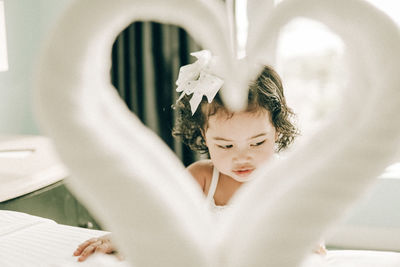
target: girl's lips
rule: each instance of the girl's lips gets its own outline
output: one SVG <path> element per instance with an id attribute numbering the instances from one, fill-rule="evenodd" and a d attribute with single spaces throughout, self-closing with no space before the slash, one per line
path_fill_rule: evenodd
<path id="1" fill-rule="evenodd" d="M 239 170 L 234 170 L 233 173 L 235 173 L 237 175 L 241 177 L 245 177 L 251 174 L 254 170 L 255 169 L 243 169 Z"/>

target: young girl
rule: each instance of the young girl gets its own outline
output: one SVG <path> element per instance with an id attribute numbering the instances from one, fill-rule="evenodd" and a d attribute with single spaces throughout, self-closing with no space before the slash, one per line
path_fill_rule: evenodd
<path id="1" fill-rule="evenodd" d="M 183 91 L 177 103 L 179 114 L 173 135 L 181 138 L 191 149 L 208 155 L 210 159 L 198 161 L 189 166 L 188 170 L 200 185 L 213 210 L 221 210 L 226 206 L 233 195 L 240 186 L 251 178 L 254 171 L 278 152 L 288 147 L 293 141 L 298 132 L 291 120 L 293 113 L 286 103 L 280 78 L 276 72 L 269 66 L 265 66 L 256 81 L 250 84 L 249 88 L 247 109 L 241 112 L 232 113 L 224 106 L 218 93 L 219 89 L 223 86 L 221 80 L 213 74 L 212 65 L 214 63 L 210 57 L 208 63 L 203 58 L 209 56 L 205 50 L 193 54 L 200 59 L 195 63 L 182 68 L 177 82 L 178 86 L 177 91 Z M 197 96 L 193 92 L 202 91 L 200 102 L 191 100 Z M 191 76 L 196 63 L 204 65 L 198 67 L 199 71 Z M 215 88 L 209 88 L 210 84 L 214 84 Z M 202 97 L 203 93 L 208 99 Z M 190 87 L 195 84 L 195 89 Z"/>
<path id="2" fill-rule="evenodd" d="M 249 85 L 248 104 L 246 110 L 239 112 L 231 112 L 224 105 L 218 93 L 224 83 L 215 73 L 214 67 L 216 62 L 209 51 L 205 50 L 191 54 L 199 58 L 195 63 L 182 67 L 177 82 L 177 91 L 181 93 L 176 105 L 179 113 L 176 125 L 173 131 L 173 135 L 180 138 L 193 150 L 207 155 L 210 159 L 197 161 L 188 167 L 189 171 L 200 186 L 206 197 L 211 209 L 218 214 L 229 205 L 229 201 L 242 184 L 251 179 L 253 172 L 279 152 L 287 148 L 299 133 L 291 121 L 294 114 L 286 104 L 281 81 L 277 73 L 270 66 L 265 66 L 257 79 Z M 81 262 L 94 252 L 113 253 L 115 250 L 108 235 L 102 237 L 89 240 L 79 246 L 74 254 Z M 323 246 L 316 248 L 317 253 L 325 254 Z"/>

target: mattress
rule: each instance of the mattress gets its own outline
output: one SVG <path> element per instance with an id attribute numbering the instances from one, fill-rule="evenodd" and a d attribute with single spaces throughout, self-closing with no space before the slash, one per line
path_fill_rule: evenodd
<path id="1" fill-rule="evenodd" d="M 103 267 L 127 267 L 132 266 L 125 261 L 121 261 L 110 255 L 105 255 L 101 254 L 89 257 L 88 260 L 82 263 L 78 262 L 76 257 L 72 256 L 73 252 L 80 243 L 90 238 L 100 236 L 106 234 L 107 232 L 63 225 L 57 223 L 51 220 L 18 212 L 0 210 L 0 266 L 5 267 L 43 266 L 44 267 L 85 267 L 90 266 Z M 310 254 L 303 263 L 301 267 L 396 267 L 400 266 L 400 253 L 383 251 L 361 250 L 329 250 L 327 255 Z"/>
<path id="2" fill-rule="evenodd" d="M 19 212 L 0 210 L 0 266 L 4 267 L 45 266 L 57 266 L 57 264 L 62 264 L 75 263 L 78 259 L 72 255 L 73 252 L 80 243 L 90 238 L 103 235 L 107 232 L 57 224 L 55 221 Z"/>

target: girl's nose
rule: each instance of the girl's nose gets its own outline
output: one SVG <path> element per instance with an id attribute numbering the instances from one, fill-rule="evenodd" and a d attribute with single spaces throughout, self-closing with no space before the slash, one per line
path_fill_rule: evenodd
<path id="1" fill-rule="evenodd" d="M 233 158 L 234 163 L 238 164 L 247 163 L 251 160 L 251 155 L 248 149 L 238 149 L 235 154 Z"/>

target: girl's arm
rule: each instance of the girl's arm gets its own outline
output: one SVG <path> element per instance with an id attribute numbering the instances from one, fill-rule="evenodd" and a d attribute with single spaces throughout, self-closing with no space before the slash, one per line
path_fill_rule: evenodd
<path id="1" fill-rule="evenodd" d="M 91 255 L 96 252 L 108 254 L 113 254 L 117 252 L 117 251 L 111 240 L 111 234 L 107 234 L 97 238 L 92 238 L 80 244 L 73 254 L 75 256 L 79 256 L 78 261 L 84 261 Z M 212 165 L 210 161 L 206 160 L 203 160 L 192 163 L 187 169 L 198 183 L 202 189 L 203 192 L 205 192 L 207 183 L 207 174 L 209 177 L 212 172 Z"/>

